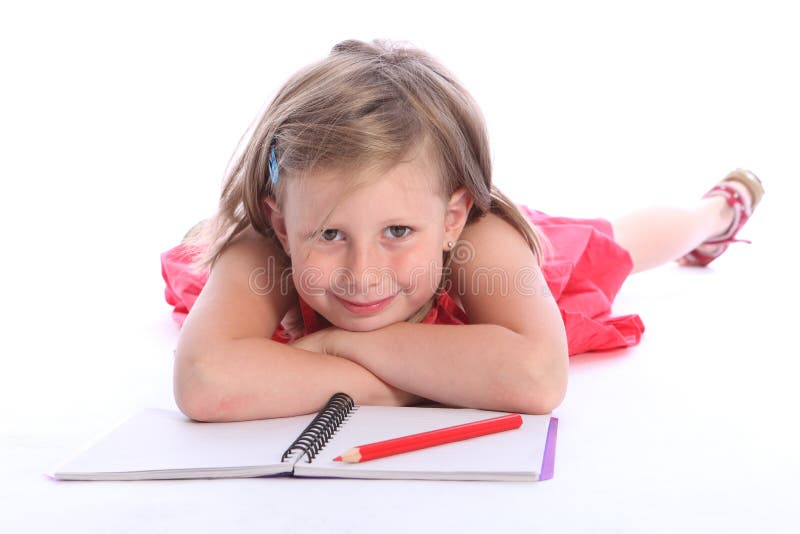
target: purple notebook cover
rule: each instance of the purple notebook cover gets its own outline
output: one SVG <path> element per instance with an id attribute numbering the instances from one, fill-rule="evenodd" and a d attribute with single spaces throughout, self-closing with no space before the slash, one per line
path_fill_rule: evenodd
<path id="1" fill-rule="evenodd" d="M 552 479 L 554 472 L 554 466 L 556 442 L 557 435 L 558 419 L 554 417 L 551 417 L 549 423 L 545 447 L 539 479 L 540 481 Z"/>

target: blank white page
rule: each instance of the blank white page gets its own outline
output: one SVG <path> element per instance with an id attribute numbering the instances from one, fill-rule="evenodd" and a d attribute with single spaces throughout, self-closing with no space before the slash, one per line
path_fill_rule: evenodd
<path id="1" fill-rule="evenodd" d="M 341 427 L 310 465 L 301 458 L 295 465 L 295 475 L 365 478 L 463 479 L 476 480 L 537 480 L 542 463 L 550 416 L 523 415 L 523 425 L 517 429 L 354 464 L 332 461 L 336 457 L 353 447 L 403 436 L 505 415 L 505 413 L 466 409 L 414 407 L 407 408 L 360 406 Z"/>
<path id="2" fill-rule="evenodd" d="M 140 412 L 58 468 L 53 475 L 57 478 L 95 480 L 121 480 L 167 478 L 191 478 L 253 476 L 291 472 L 291 461 L 281 463 L 281 456 L 312 419 L 314 415 L 230 423 L 201 423 L 192 421 L 175 410 L 148 409 Z"/>

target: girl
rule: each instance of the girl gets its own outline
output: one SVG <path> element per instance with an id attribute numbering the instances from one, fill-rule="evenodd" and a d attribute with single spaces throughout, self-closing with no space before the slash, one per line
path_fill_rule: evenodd
<path id="1" fill-rule="evenodd" d="M 317 411 L 334 392 L 346 391 L 360 404 L 410 405 L 428 399 L 445 404 L 494 410 L 545 414 L 560 404 L 566 392 L 568 354 L 636 345 L 645 327 L 637 316 L 609 317 L 611 303 L 626 275 L 678 258 L 687 265 L 705 265 L 721 254 L 748 218 L 764 192 L 758 179 L 748 171 L 733 171 L 692 209 L 664 208 L 644 210 L 612 223 L 604 220 L 555 218 L 516 204 L 493 186 L 486 129 L 477 105 L 451 74 L 424 52 L 387 42 L 350 41 L 337 44 L 327 58 L 298 72 L 282 88 L 258 121 L 225 181 L 217 215 L 190 231 L 183 243 L 161 256 L 168 301 L 183 324 L 175 355 L 174 384 L 177 405 L 193 420 L 232 421 L 297 415 Z"/>

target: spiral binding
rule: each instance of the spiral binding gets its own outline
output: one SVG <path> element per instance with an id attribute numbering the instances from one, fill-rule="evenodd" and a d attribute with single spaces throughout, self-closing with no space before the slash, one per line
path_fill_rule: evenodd
<path id="1" fill-rule="evenodd" d="M 325 445 L 332 435 L 337 431 L 339 426 L 356 406 L 353 399 L 345 393 L 336 393 L 329 400 L 324 407 L 314 418 L 287 450 L 282 454 L 281 461 L 285 461 L 294 451 L 301 451 L 306 454 L 308 463 L 310 463 L 316 455 Z"/>

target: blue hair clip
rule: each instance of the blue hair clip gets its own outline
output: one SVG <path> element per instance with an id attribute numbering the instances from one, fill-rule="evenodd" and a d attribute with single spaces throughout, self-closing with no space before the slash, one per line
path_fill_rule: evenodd
<path id="1" fill-rule="evenodd" d="M 271 147 L 269 162 L 269 170 L 271 178 L 273 184 L 277 183 L 279 176 L 279 169 L 276 154 L 274 143 Z"/>

